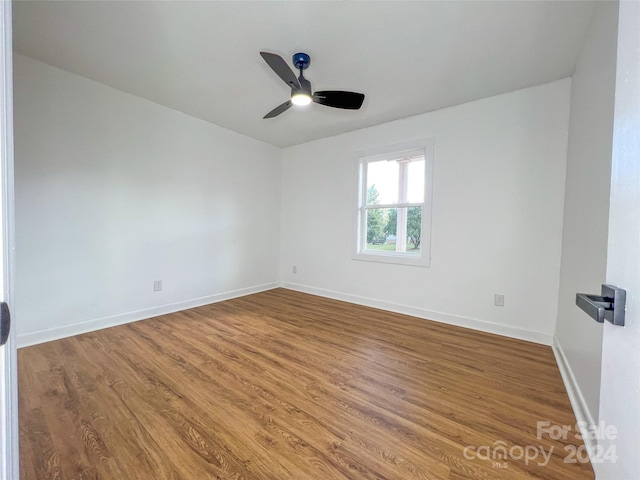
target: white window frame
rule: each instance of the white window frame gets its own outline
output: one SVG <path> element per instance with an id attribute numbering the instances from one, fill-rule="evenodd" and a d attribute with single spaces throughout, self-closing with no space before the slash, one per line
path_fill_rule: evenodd
<path id="1" fill-rule="evenodd" d="M 356 183 L 357 187 L 356 202 L 356 214 L 353 222 L 355 232 L 353 242 L 352 259 L 357 260 L 425 267 L 429 267 L 431 259 L 431 230 L 434 152 L 435 141 L 432 137 L 413 141 L 379 147 L 359 151 L 354 154 Z M 423 152 L 425 161 L 424 198 L 423 203 L 403 203 L 386 205 L 376 205 L 376 208 L 394 208 L 422 206 L 420 255 L 401 252 L 379 251 L 366 250 L 366 206 L 367 190 L 366 165 L 371 162 L 387 159 L 399 159 L 405 154 L 414 154 L 419 151 Z"/>

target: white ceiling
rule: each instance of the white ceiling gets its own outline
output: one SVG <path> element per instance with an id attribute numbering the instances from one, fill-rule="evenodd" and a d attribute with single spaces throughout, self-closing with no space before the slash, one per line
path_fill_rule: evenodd
<path id="1" fill-rule="evenodd" d="M 280 147 L 293 145 L 570 76 L 579 54 L 595 2 L 508 1 L 336 2 L 217 1 L 203 2 L 165 1 L 51 2 L 17 1 L 14 5 L 14 44 L 17 52 Z M 290 110 L 276 119 L 262 120 L 265 113 L 289 98 L 289 88 L 273 73 L 259 55 L 261 49 L 280 54 L 289 62 L 293 53 L 301 51 L 311 54 L 311 66 L 305 73 L 315 90 L 342 89 L 366 93 L 365 103 L 360 111 L 337 110 L 317 105 Z"/>

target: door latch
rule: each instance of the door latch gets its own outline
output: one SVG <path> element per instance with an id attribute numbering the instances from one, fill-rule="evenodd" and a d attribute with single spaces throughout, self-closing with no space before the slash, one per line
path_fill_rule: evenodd
<path id="1" fill-rule="evenodd" d="M 10 313 L 8 305 L 4 302 L 0 302 L 0 346 L 4 345 L 7 341 L 9 336 L 11 322 Z"/>
<path id="2" fill-rule="evenodd" d="M 626 298 L 626 290 L 610 285 L 602 285 L 601 296 L 580 293 L 576 294 L 576 305 L 599 323 L 603 323 L 606 320 L 615 325 L 624 326 L 625 320 Z"/>

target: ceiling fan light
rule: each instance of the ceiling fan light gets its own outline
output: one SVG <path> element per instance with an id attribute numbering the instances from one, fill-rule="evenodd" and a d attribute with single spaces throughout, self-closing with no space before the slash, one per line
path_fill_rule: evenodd
<path id="1" fill-rule="evenodd" d="M 295 105 L 301 106 L 308 105 L 312 102 L 312 100 L 311 96 L 307 93 L 303 91 L 304 92 L 298 92 L 291 96 L 291 102 Z"/>

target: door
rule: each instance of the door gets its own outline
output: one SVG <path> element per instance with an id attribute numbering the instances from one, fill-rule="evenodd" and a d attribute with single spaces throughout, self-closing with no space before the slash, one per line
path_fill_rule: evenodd
<path id="1" fill-rule="evenodd" d="M 640 480 L 640 378 L 640 59 L 640 1 L 621 1 L 619 7 L 619 23 L 617 56 L 610 210 L 606 282 L 627 290 L 627 307 L 624 327 L 614 326 L 608 322 L 604 323 L 602 360 L 598 441 L 598 455 L 593 463 L 598 480 Z"/>
<path id="2" fill-rule="evenodd" d="M 0 247 L 0 300 L 12 304 L 13 242 L 13 154 L 12 107 L 12 50 L 11 27 L 11 2 L 4 1 L 0 3 L 0 223 L 1 227 Z M 11 331 L 7 344 L 0 346 L 0 480 L 18 480 L 18 475 L 17 378 L 15 336 Z"/>

